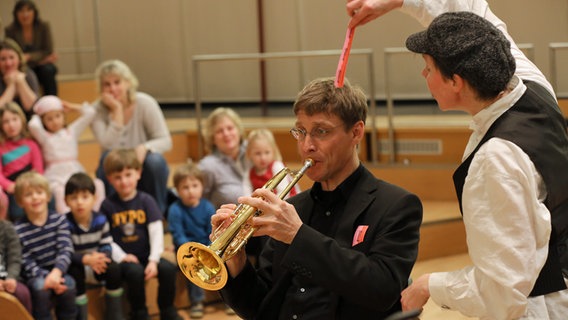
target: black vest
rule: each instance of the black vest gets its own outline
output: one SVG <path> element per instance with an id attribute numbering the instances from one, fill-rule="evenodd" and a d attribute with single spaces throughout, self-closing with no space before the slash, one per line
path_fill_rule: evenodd
<path id="1" fill-rule="evenodd" d="M 453 177 L 456 191 L 462 212 L 462 198 L 463 186 L 473 157 L 482 145 L 491 138 L 496 137 L 510 141 L 517 145 L 528 155 L 543 179 L 548 194 L 544 202 L 551 214 L 552 224 L 552 231 L 550 239 L 548 257 L 529 296 L 538 296 L 566 289 L 566 285 L 563 278 L 562 269 L 568 269 L 568 253 L 566 247 L 568 236 L 568 139 L 565 121 L 559 109 L 556 101 L 545 88 L 535 83 L 526 81 L 527 89 L 520 100 L 495 121 L 472 153 L 455 171 Z"/>

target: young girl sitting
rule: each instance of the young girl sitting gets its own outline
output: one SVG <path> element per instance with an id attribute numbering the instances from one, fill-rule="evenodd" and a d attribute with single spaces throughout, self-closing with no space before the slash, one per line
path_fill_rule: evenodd
<path id="1" fill-rule="evenodd" d="M 9 102 L 0 108 L 0 118 L 1 122 L 0 129 L 0 185 L 9 198 L 8 209 L 8 217 L 12 222 L 24 216 L 23 210 L 16 203 L 14 196 L 14 182 L 18 176 L 27 171 L 33 170 L 41 174 L 44 172 L 43 160 L 40 148 L 35 141 L 31 138 L 28 130 L 25 116 L 21 108 L 15 102 Z"/>
<path id="2" fill-rule="evenodd" d="M 257 129 L 250 132 L 247 139 L 248 143 L 246 153 L 247 158 L 251 161 L 252 166 L 248 174 L 245 175 L 244 182 L 244 188 L 248 195 L 254 190 L 263 187 L 267 181 L 284 168 L 281 155 L 272 133 L 266 129 Z M 248 240 L 246 247 L 246 252 L 253 265 L 257 265 L 259 255 L 266 240 L 266 236 L 253 237 Z M 289 174 L 274 190 L 278 196 L 291 180 L 291 178 Z M 290 191 L 285 198 L 295 195 L 301 191 L 296 184 Z"/>
<path id="3" fill-rule="evenodd" d="M 245 176 L 245 187 L 249 194 L 256 189 L 263 187 L 266 182 L 282 169 L 285 167 L 282 161 L 281 155 L 272 133 L 267 129 L 257 129 L 250 132 L 248 136 L 247 156 L 252 164 L 249 174 Z M 290 175 L 275 188 L 275 193 L 279 194 L 291 180 Z M 299 186 L 295 185 L 290 191 L 285 198 L 293 196 L 300 192 Z"/>
<path id="4" fill-rule="evenodd" d="M 86 103 L 82 105 L 64 102 L 55 96 L 44 96 L 37 101 L 34 106 L 34 113 L 28 125 L 30 132 L 41 147 L 46 166 L 44 174 L 50 183 L 50 188 L 55 200 L 55 208 L 58 213 L 65 213 L 69 211 L 64 198 L 64 186 L 70 176 L 77 172 L 86 172 L 78 160 L 78 139 L 82 132 L 89 126 L 95 115 L 95 110 Z M 104 185 L 98 178 L 95 182 L 96 190 L 96 200 L 94 208 L 97 212 L 105 196 Z M 80 112 L 81 116 L 67 126 L 65 124 L 65 112 L 76 110 Z"/>

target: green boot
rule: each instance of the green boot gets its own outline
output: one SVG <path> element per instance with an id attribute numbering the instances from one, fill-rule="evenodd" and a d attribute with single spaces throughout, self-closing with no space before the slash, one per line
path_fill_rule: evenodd
<path id="1" fill-rule="evenodd" d="M 121 288 L 111 291 L 107 291 L 105 297 L 105 313 L 104 320 L 124 320 L 122 308 L 122 297 L 123 289 Z"/>
<path id="2" fill-rule="evenodd" d="M 82 295 L 77 297 L 76 297 L 77 315 L 76 319 L 79 320 L 87 320 L 88 318 L 88 299 L 86 295 Z"/>

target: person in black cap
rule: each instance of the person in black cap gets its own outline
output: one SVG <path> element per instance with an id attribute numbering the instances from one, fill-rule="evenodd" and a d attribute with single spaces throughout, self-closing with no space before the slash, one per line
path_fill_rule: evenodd
<path id="1" fill-rule="evenodd" d="M 359 26 L 398 8 L 428 26 L 426 30 L 409 36 L 405 45 L 410 51 L 422 54 L 426 65 L 422 73 L 434 98 L 442 110 L 461 110 L 472 115 L 472 133 L 463 155 L 463 161 L 454 174 L 454 181 L 466 230 L 468 247 L 472 265 L 457 271 L 421 275 L 402 294 L 403 310 L 420 309 L 430 299 L 445 308 L 457 310 L 466 315 L 486 319 L 565 319 L 568 312 L 567 268 L 568 198 L 568 140 L 565 123 L 551 86 L 542 73 L 519 49 L 507 31 L 505 23 L 494 15 L 485 0 L 436 1 L 396 0 L 348 0 L 346 9 L 351 18 L 349 27 Z"/>

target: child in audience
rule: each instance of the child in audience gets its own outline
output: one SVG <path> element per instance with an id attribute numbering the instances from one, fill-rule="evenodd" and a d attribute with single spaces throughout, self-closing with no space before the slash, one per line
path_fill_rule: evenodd
<path id="1" fill-rule="evenodd" d="M 215 213 L 215 209 L 211 203 L 202 197 L 204 176 L 200 169 L 193 163 L 188 163 L 177 168 L 174 173 L 173 180 L 179 199 L 172 204 L 168 210 L 168 224 L 176 250 L 182 245 L 187 242 L 197 242 L 206 245 L 210 243 L 209 236 L 211 233 L 211 216 Z M 204 309 L 202 301 L 204 300 L 204 290 L 187 280 L 187 287 L 191 304 L 190 315 L 191 319 L 199 319 L 203 317 Z"/>
<path id="2" fill-rule="evenodd" d="M 95 211 L 95 185 L 92 179 L 86 173 L 78 172 L 71 176 L 65 185 L 65 201 L 71 211 L 67 215 L 75 252 L 72 257 L 69 273 L 75 279 L 77 291 L 76 303 L 78 307 L 78 319 L 86 320 L 88 314 L 86 288 L 86 282 L 90 280 L 92 282 L 103 281 L 106 289 L 105 300 L 105 320 L 117 320 L 122 319 L 122 305 L 121 298 L 122 294 L 120 269 L 119 265 L 111 260 L 111 247 L 112 239 L 109 224 L 105 216 Z"/>
<path id="3" fill-rule="evenodd" d="M 248 143 L 246 155 L 253 165 L 245 179 L 245 187 L 251 192 L 256 189 L 260 188 L 285 166 L 284 166 L 280 152 L 273 135 L 268 129 L 257 129 L 250 132 L 247 139 Z M 275 189 L 275 193 L 279 194 L 291 180 L 291 176 L 289 174 Z M 296 184 L 290 191 L 285 198 L 293 196 L 300 192 L 299 186 Z"/>
<path id="4" fill-rule="evenodd" d="M 245 177 L 244 182 L 245 188 L 249 194 L 256 189 L 261 188 L 277 173 L 284 167 L 279 149 L 275 141 L 273 134 L 267 129 L 255 129 L 250 132 L 247 138 L 248 142 L 246 153 L 247 157 L 253 165 Z M 265 235 L 258 237 L 253 237 L 247 242 L 246 251 L 251 262 L 257 266 L 259 256 L 263 246 L 267 238 Z M 275 194 L 279 194 L 291 180 L 291 176 L 287 175 L 282 181 L 274 190 Z M 300 192 L 299 186 L 295 185 L 290 191 L 285 198 L 295 195 Z"/>
<path id="5" fill-rule="evenodd" d="M 16 297 L 30 314 L 32 313 L 32 307 L 30 293 L 27 287 L 22 282 L 18 281 L 22 262 L 22 258 L 21 245 L 17 234 L 11 222 L 4 220 L 0 220 L 0 291 L 8 292 Z"/>
<path id="6" fill-rule="evenodd" d="M 134 149 L 114 149 L 107 154 L 103 163 L 104 172 L 109 182 L 117 192 L 105 198 L 101 206 L 101 212 L 105 214 L 110 224 L 110 229 L 114 242 L 112 253 L 113 260 L 120 262 L 121 272 L 122 277 L 127 284 L 127 294 L 130 305 L 132 319 L 147 319 L 148 313 L 146 305 L 145 281 L 156 276 L 159 282 L 158 295 L 158 303 L 161 319 L 180 319 L 173 304 L 175 296 L 175 283 L 177 275 L 177 266 L 161 257 L 164 247 L 162 214 L 154 198 L 145 192 L 136 190 L 137 184 L 141 174 L 141 165 Z"/>
<path id="7" fill-rule="evenodd" d="M 16 200 L 25 212 L 25 216 L 16 222 L 15 227 L 22 246 L 22 275 L 31 293 L 33 315 L 34 319 L 51 319 L 52 298 L 55 302 L 55 313 L 58 319 L 76 319 L 76 308 L 75 304 L 76 292 L 74 279 L 67 273 L 73 252 L 73 245 L 71 240 L 68 222 L 65 216 L 48 210 L 48 204 L 50 197 L 49 183 L 45 177 L 38 173 L 32 171 L 24 173 L 17 178 L 14 192 Z"/>
<path id="8" fill-rule="evenodd" d="M 87 104 L 80 105 L 61 101 L 57 96 L 42 96 L 34 105 L 33 109 L 35 113 L 28 124 L 30 132 L 40 146 L 45 164 L 45 175 L 50 183 L 50 187 L 55 199 L 55 210 L 60 213 L 67 213 L 69 209 L 65 202 L 64 189 L 65 184 L 71 175 L 76 172 L 85 172 L 84 168 L 78 160 L 78 140 L 83 131 L 89 126 L 95 115 L 95 109 Z M 104 185 L 102 181 L 97 179 L 95 182 L 96 190 L 94 209 L 98 210 L 105 196 Z M 79 111 L 81 116 L 66 126 L 65 121 L 65 112 Z"/>
<path id="9" fill-rule="evenodd" d="M 41 151 L 37 144 L 30 136 L 27 126 L 26 118 L 21 108 L 15 102 L 9 102 L 0 108 L 0 118 L 1 122 L 0 131 L 0 153 L 1 157 L 0 166 L 0 185 L 5 193 L 8 195 L 8 216 L 9 220 L 14 221 L 24 216 L 24 212 L 17 204 L 14 198 L 15 182 L 16 178 L 23 173 L 32 170 L 33 170 L 43 175 L 44 169 Z"/>

